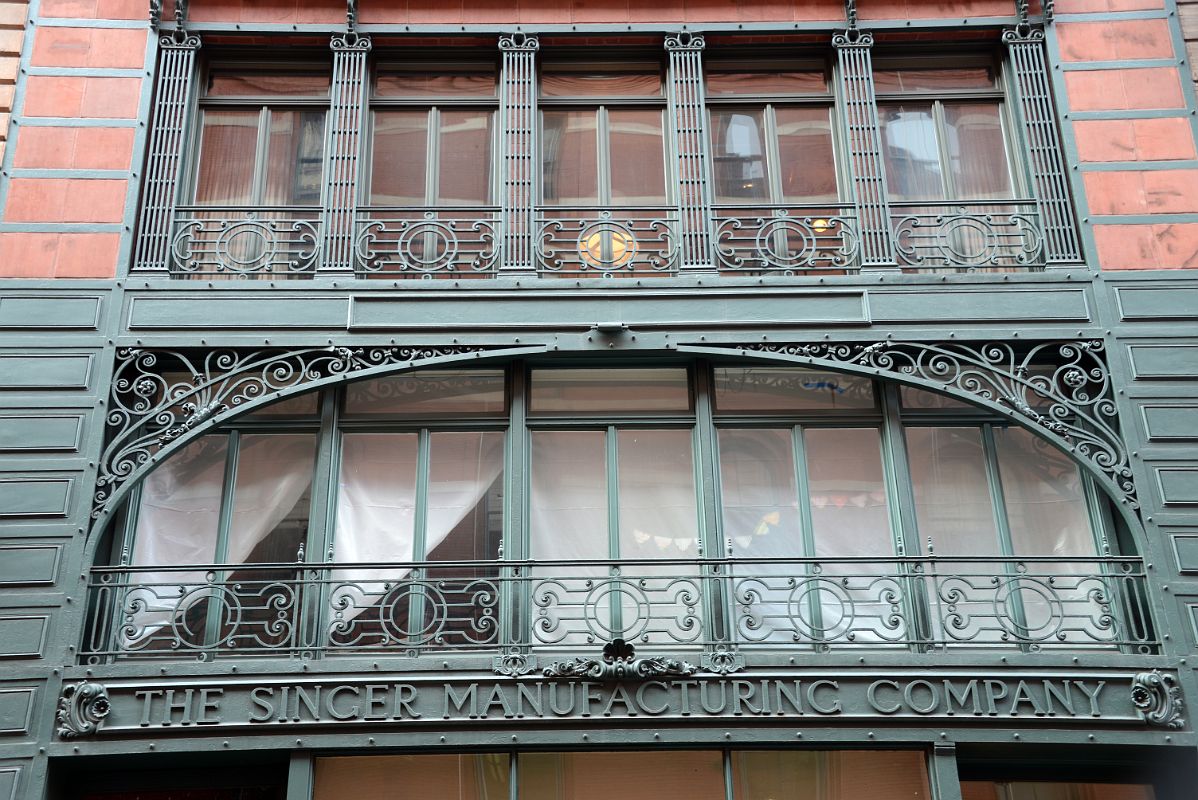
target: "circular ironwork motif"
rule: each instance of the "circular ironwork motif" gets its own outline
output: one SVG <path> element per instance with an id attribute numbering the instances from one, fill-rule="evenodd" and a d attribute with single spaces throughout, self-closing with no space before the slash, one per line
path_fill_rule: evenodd
<path id="1" fill-rule="evenodd" d="M 1007 633 L 1024 640 L 1045 640 L 1057 634 L 1063 622 L 1064 615 L 1062 602 L 1057 592 L 1043 581 L 1026 577 L 1015 577 L 1002 582 L 995 591 L 995 609 L 998 622 Z"/>
<path id="2" fill-rule="evenodd" d="M 458 240 L 454 232 L 443 223 L 431 222 L 419 222 L 408 227 L 397 244 L 398 254 L 404 264 L 415 270 L 436 270 L 454 263 L 458 254 Z"/>
<path id="3" fill-rule="evenodd" d="M 379 619 L 384 631 L 394 642 L 415 643 L 427 641 L 440 633 L 446 618 L 447 602 L 444 596 L 436 587 L 426 584 L 414 584 L 405 582 L 392 587 L 379 602 Z"/>
<path id="4" fill-rule="evenodd" d="M 780 217 L 771 220 L 762 225 L 756 236 L 755 248 L 773 265 L 785 268 L 791 268 L 810 264 L 816 248 L 815 234 L 811 227 L 795 219 L 788 217 Z M 827 220 L 820 220 L 826 229 L 828 225 Z"/>
<path id="5" fill-rule="evenodd" d="M 813 578 L 800 581 L 790 594 L 788 600 L 788 612 L 797 633 L 801 636 L 819 640 L 830 638 L 830 633 L 837 636 L 850 628 L 855 617 L 854 603 L 848 593 L 837 581 L 827 578 Z"/>
<path id="6" fill-rule="evenodd" d="M 974 217 L 961 215 L 943 218 L 937 231 L 936 245 L 942 255 L 949 263 L 964 265 L 978 265 L 992 263 L 997 257 L 998 241 L 994 228 L 988 221 Z"/>
<path id="7" fill-rule="evenodd" d="M 278 238 L 271 225 L 258 221 L 248 220 L 230 224 L 222 229 L 215 243 L 216 258 L 223 268 L 236 271 L 242 271 L 256 269 L 269 262 L 271 257 L 278 249 Z"/>
<path id="8" fill-rule="evenodd" d="M 639 245 L 633 233 L 623 224 L 609 220 L 604 220 L 585 226 L 578 238 L 578 248 L 579 256 L 583 263 L 595 269 L 611 271 L 627 267 L 633 263 L 638 252 Z"/>
<path id="9" fill-rule="evenodd" d="M 647 628 L 650 618 L 651 603 L 643 590 L 632 582 L 620 579 L 611 579 L 597 583 L 587 595 L 584 606 L 586 622 L 590 631 L 598 638 L 608 640 L 616 638 L 632 640 L 640 636 Z M 619 628 L 612 624 L 615 609 L 620 611 L 619 617 L 622 622 Z"/>
<path id="10" fill-rule="evenodd" d="M 204 649 L 235 646 L 234 637 L 238 632 L 242 619 L 242 608 L 240 599 L 236 594 L 218 586 L 200 586 L 190 590 L 179 599 L 170 623 L 175 639 L 171 646 Z M 215 603 L 216 611 L 212 611 Z"/>

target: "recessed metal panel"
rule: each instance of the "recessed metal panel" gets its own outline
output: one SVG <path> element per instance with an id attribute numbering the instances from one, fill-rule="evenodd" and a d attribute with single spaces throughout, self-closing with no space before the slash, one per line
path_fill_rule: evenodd
<path id="1" fill-rule="evenodd" d="M 0 415 L 0 452 L 63 451 L 78 451 L 83 419 L 82 415 L 43 416 L 31 415 Z"/>
<path id="2" fill-rule="evenodd" d="M 44 651 L 46 634 L 49 618 L 45 615 L 29 615 L 25 616 L 0 616 L 0 658 L 29 657 L 33 658 L 41 657 Z"/>
<path id="3" fill-rule="evenodd" d="M 95 330 L 98 325 L 100 306 L 100 297 L 6 296 L 0 299 L 0 328 L 51 328 L 56 330 L 71 329 Z"/>
<path id="4" fill-rule="evenodd" d="M 1135 379 L 1145 379 L 1198 380 L 1198 344 L 1142 344 L 1129 346 L 1129 351 Z"/>
<path id="5" fill-rule="evenodd" d="M 68 514 L 71 491 L 74 479 L 70 477 L 57 477 L 53 478 L 0 478 L 0 517 L 22 516 L 20 517 L 64 516 Z"/>
<path id="6" fill-rule="evenodd" d="M 0 585 L 9 584 L 52 584 L 55 580 L 61 549 L 58 545 L 15 545 L 11 546 L 0 546 Z"/>
<path id="7" fill-rule="evenodd" d="M 23 354 L 0 355 L 0 390 L 27 389 L 84 389 L 88 386 L 93 356 L 86 354 L 59 354 L 45 355 Z"/>
<path id="8" fill-rule="evenodd" d="M 257 296 L 253 297 L 208 297 L 201 299 L 190 297 L 153 298 L 137 297 L 130 302 L 129 329 L 182 329 L 231 330 L 285 328 L 345 328 L 348 320 L 349 300 L 343 297 L 318 297 L 288 298 Z"/>
<path id="9" fill-rule="evenodd" d="M 33 687 L 0 688 L 0 734 L 28 734 L 30 725 L 35 691 Z"/>

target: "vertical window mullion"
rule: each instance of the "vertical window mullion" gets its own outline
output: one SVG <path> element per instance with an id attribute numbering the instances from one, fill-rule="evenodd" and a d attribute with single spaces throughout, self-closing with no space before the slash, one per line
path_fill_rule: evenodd
<path id="1" fill-rule="evenodd" d="M 330 388 L 321 394 L 321 424 L 317 448 L 316 466 L 312 489 L 307 546 L 308 557 L 298 566 L 297 601 L 301 618 L 299 626 L 299 646 L 321 653 L 327 644 L 320 633 L 325 630 L 324 610 L 330 608 L 327 597 L 330 576 L 327 571 L 334 559 L 334 538 L 340 465 L 340 442 L 338 398 L 339 390 Z M 315 591 L 310 590 L 309 574 L 319 581 Z M 307 567 L 310 562 L 321 566 Z"/>
<path id="2" fill-rule="evenodd" d="M 605 455 L 608 515 L 609 556 L 614 561 L 618 561 L 620 556 L 619 489 L 618 436 L 616 427 L 610 425 L 606 427 L 605 442 Z M 612 631 L 623 631 L 621 599 L 622 593 L 612 591 L 609 595 L 611 605 L 609 609 Z M 616 577 L 622 575 L 623 569 L 615 563 L 609 570 L 609 576 Z"/>
<path id="3" fill-rule="evenodd" d="M 1017 630 L 1026 630 L 1026 616 L 1022 606 L 1019 580 L 1020 568 L 1014 549 L 1003 489 L 993 425 L 988 423 L 982 426 L 985 462 L 1001 555 L 1012 556 L 1013 560 L 1002 564 L 1003 574 L 996 574 L 990 577 L 998 582 L 997 587 L 1000 593 L 1005 582 L 1007 589 L 1006 606 L 1009 626 Z M 999 617 L 1001 611 L 996 602 L 995 609 L 995 622 L 1001 624 Z M 999 564 L 993 563 L 997 573 Z"/>
<path id="4" fill-rule="evenodd" d="M 596 109 L 597 165 L 598 174 L 597 179 L 597 186 L 599 197 L 599 204 L 604 207 L 608 207 L 612 204 L 610 166 L 611 162 L 609 120 L 608 110 L 606 106 L 601 106 Z"/>
<path id="5" fill-rule="evenodd" d="M 814 523 L 811 511 L 811 497 L 803 426 L 795 425 L 792 429 L 792 446 L 801 531 L 800 538 L 802 557 L 806 559 L 815 559 L 817 554 L 814 530 Z M 820 591 L 806 591 L 811 632 L 822 631 L 822 610 L 819 604 Z M 822 565 L 809 562 L 802 565 L 801 570 L 795 569 L 796 577 L 803 581 L 812 581 L 818 579 Z M 817 649 L 821 646 L 813 637 L 812 646 Z"/>
<path id="6" fill-rule="evenodd" d="M 425 204 L 430 207 L 436 205 L 439 185 L 440 163 L 440 108 L 435 106 L 429 109 L 426 124 L 426 158 L 425 173 L 426 177 L 425 196 Z"/>
<path id="7" fill-rule="evenodd" d="M 763 106 L 763 119 L 765 130 L 765 137 L 766 178 L 769 191 L 769 202 L 775 204 L 783 204 L 783 197 L 781 176 L 782 170 L 775 106 L 772 102 Z M 783 249 L 779 252 L 787 252 L 783 242 Z"/>
<path id="8" fill-rule="evenodd" d="M 518 362 L 508 369 L 509 430 L 505 439 L 504 496 L 502 547 L 500 561 L 525 560 L 530 557 L 530 460 L 531 434 L 527 425 L 527 372 L 524 364 Z M 531 576 L 526 567 L 504 568 L 501 563 L 500 584 L 511 588 L 501 593 L 500 622 L 500 642 L 517 645 L 531 642 L 531 617 L 526 619 L 521 616 L 531 605 L 528 589 Z"/>
<path id="9" fill-rule="evenodd" d="M 697 546 L 700 559 L 705 553 L 716 559 L 724 557 L 723 546 L 721 542 L 722 514 L 717 434 L 713 419 L 713 392 L 710 366 L 705 362 L 700 362 L 693 367 L 695 422 L 693 442 L 697 455 L 695 459 L 697 499 L 700 517 Z M 727 641 L 731 638 L 732 598 L 727 570 L 720 569 L 723 584 L 713 578 L 708 583 L 709 591 L 702 592 L 705 603 L 704 617 L 707 621 L 706 637 L 709 642 Z M 729 594 L 723 598 L 718 594 L 726 590 Z"/>
<path id="10" fill-rule="evenodd" d="M 263 106 L 260 110 L 257 146 L 255 157 L 255 171 L 253 183 L 251 187 L 252 205 L 264 205 L 268 169 L 270 128 L 271 122 L 271 107 Z"/>
<path id="11" fill-rule="evenodd" d="M 217 538 L 213 560 L 213 564 L 224 564 L 227 558 L 230 530 L 235 499 L 234 495 L 237 478 L 237 472 L 240 450 L 240 433 L 234 430 L 229 433 L 225 470 L 223 479 Z M 211 646 L 220 641 L 221 605 L 210 598 L 206 610 L 204 634 L 205 645 Z M 211 584 L 222 589 L 229 576 L 227 570 L 213 570 Z"/>
<path id="12" fill-rule="evenodd" d="M 901 419 L 899 387 L 891 382 L 881 383 L 879 395 L 883 414 L 881 436 L 884 479 L 889 517 L 897 555 L 901 558 L 921 554 L 913 484 Z M 918 566 L 903 564 L 900 570 L 909 638 L 914 641 L 917 649 L 922 649 L 931 643 L 933 636 L 932 616 L 925 582 L 919 578 L 923 570 Z"/>
<path id="13" fill-rule="evenodd" d="M 944 100 L 935 98 L 932 102 L 933 125 L 937 139 L 937 149 L 941 162 L 941 182 L 945 200 L 958 200 L 958 191 L 953 172 L 954 168 L 949 144 L 949 140 L 944 111 Z"/>

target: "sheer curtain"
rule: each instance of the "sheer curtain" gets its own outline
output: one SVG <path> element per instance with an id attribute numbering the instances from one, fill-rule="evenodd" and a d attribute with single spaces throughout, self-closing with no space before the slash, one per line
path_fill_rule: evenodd
<path id="1" fill-rule="evenodd" d="M 237 458 L 237 481 L 226 545 L 220 553 L 219 525 L 229 443 L 226 436 L 209 436 L 198 440 L 151 473 L 143 483 L 132 558 L 133 566 L 173 566 L 246 563 L 259 545 L 271 535 L 311 487 L 315 441 L 313 435 L 261 435 L 243 437 Z M 203 645 L 204 632 L 187 618 L 219 593 L 209 582 L 206 571 L 137 572 L 126 593 L 125 610 L 133 622 L 122 627 L 121 646 L 128 649 L 140 647 L 167 625 L 190 645 Z"/>

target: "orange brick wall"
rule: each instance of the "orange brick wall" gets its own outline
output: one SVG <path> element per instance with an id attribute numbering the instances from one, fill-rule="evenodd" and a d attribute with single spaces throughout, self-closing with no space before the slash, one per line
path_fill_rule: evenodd
<path id="1" fill-rule="evenodd" d="M 13 112 L 6 176 L 0 191 L 3 201 L 0 235 L 0 276 L 34 278 L 112 278 L 118 274 L 122 242 L 128 240 L 136 196 L 134 152 L 141 124 L 140 94 L 148 72 L 148 2 L 144 0 L 41 0 L 21 48 L 24 86 Z"/>
<path id="2" fill-rule="evenodd" d="M 0 181 L 0 277 L 112 277 L 118 275 L 128 254 L 135 214 L 138 151 L 144 134 L 143 83 L 152 66 L 148 45 L 147 0 L 40 0 L 29 36 L 23 38 L 25 3 L 0 2 L 0 115 L 7 114 L 20 64 L 28 69 L 5 163 L 10 171 Z M 1189 72 L 1175 28 L 1172 0 L 1058 0 L 1048 41 L 1066 90 L 1064 132 L 1080 161 L 1070 166 L 1084 192 L 1079 211 L 1088 226 L 1087 251 L 1106 269 L 1198 267 L 1198 174 Z M 764 22 L 833 21 L 844 19 L 842 0 L 663 0 L 649 4 L 626 0 L 359 0 L 362 23 L 423 24 L 499 23 L 524 24 Z M 196 22 L 311 24 L 339 25 L 345 18 L 342 0 L 191 0 L 191 19 Z M 963 19 L 1013 14 L 1011 0 L 858 0 L 862 20 Z M 1112 19 L 1095 20 L 1095 13 L 1114 15 Z"/>

